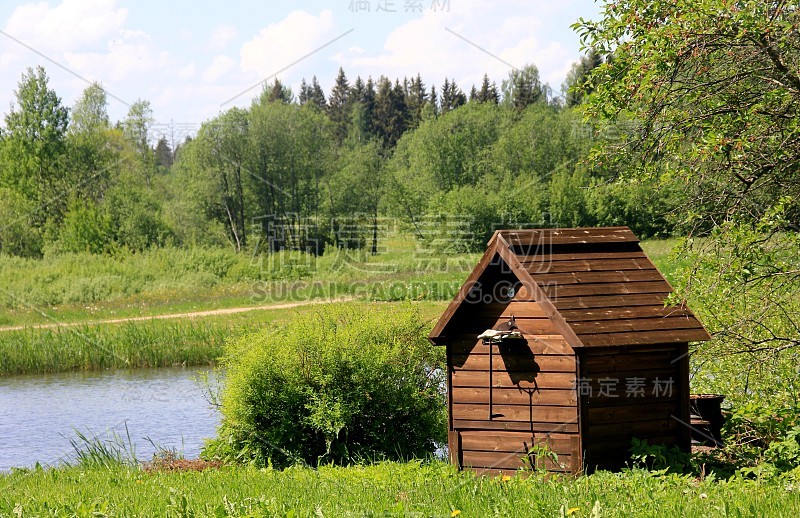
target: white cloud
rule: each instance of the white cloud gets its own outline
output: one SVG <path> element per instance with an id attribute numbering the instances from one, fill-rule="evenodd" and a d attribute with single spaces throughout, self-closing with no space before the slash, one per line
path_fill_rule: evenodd
<path id="1" fill-rule="evenodd" d="M 297 10 L 292 12 L 282 21 L 270 25 L 263 29 L 254 37 L 243 45 L 241 49 L 241 69 L 246 72 L 254 70 L 261 78 L 272 74 L 318 47 L 331 35 L 331 30 L 334 26 L 334 18 L 331 10 L 324 10 L 317 16 L 301 10 Z"/>
<path id="2" fill-rule="evenodd" d="M 55 50 L 66 51 L 76 50 L 105 37 L 110 37 L 123 26 L 128 14 L 128 9 L 116 7 L 116 0 L 65 0 L 52 8 L 48 2 L 28 3 L 16 8 L 6 23 L 4 30 L 20 40 L 42 52 Z"/>
<path id="3" fill-rule="evenodd" d="M 220 55 L 215 58 L 209 67 L 207 67 L 203 73 L 203 79 L 207 82 L 211 83 L 215 82 L 220 78 L 225 76 L 229 72 L 235 68 L 237 64 L 234 60 L 229 57 L 224 55 Z"/>
<path id="4" fill-rule="evenodd" d="M 208 49 L 215 51 L 220 51 L 226 48 L 228 44 L 238 36 L 236 28 L 230 25 L 220 25 L 214 29 L 208 43 Z"/>
<path id="5" fill-rule="evenodd" d="M 88 84 L 74 76 L 84 77 L 88 81 L 100 81 L 114 98 L 109 107 L 115 117 L 123 116 L 128 107 L 115 101 L 120 98 L 128 102 L 157 93 L 159 84 L 177 76 L 193 74 L 193 68 L 184 64 L 179 64 L 174 56 L 163 48 L 164 41 L 153 37 L 149 32 L 127 26 L 128 9 L 117 7 L 117 0 L 65 0 L 58 2 L 27 3 L 16 7 L 4 24 L 4 30 L 51 60 L 63 65 L 73 74 L 68 74 L 44 58 L 12 41 L 0 42 L 0 67 L 5 73 L 0 76 L 0 101 L 14 98 L 10 80 L 29 66 L 44 65 L 51 77 L 51 85 L 69 106 Z"/>
<path id="6" fill-rule="evenodd" d="M 90 78 L 101 78 L 108 81 L 115 82 L 121 81 L 135 75 L 150 73 L 159 68 L 169 64 L 170 60 L 168 53 L 159 50 L 157 46 L 150 36 L 140 31 L 123 31 L 119 32 L 116 38 L 108 43 L 105 52 L 65 52 L 63 56 L 67 66 Z"/>
<path id="7" fill-rule="evenodd" d="M 435 12 L 428 9 L 419 17 L 398 26 L 387 35 L 381 50 L 369 52 L 352 48 L 333 57 L 351 75 L 386 75 L 391 78 L 412 76 L 420 73 L 425 81 L 440 86 L 445 78 L 454 78 L 463 91 L 468 91 L 473 84 L 479 85 L 485 72 L 499 85 L 513 68 L 533 63 L 539 68 L 542 80 L 558 91 L 571 62 L 578 58 L 575 51 L 552 39 L 555 31 L 569 35 L 569 23 L 560 21 L 557 27 L 553 27 L 553 16 L 569 19 L 575 11 L 574 2 L 550 2 L 558 5 L 548 7 L 546 18 L 527 1 L 494 2 L 486 0 L 464 0 L 452 3 L 449 12 Z"/>
<path id="8" fill-rule="evenodd" d="M 291 5 L 268 10 L 270 18 L 258 29 L 245 33 L 249 14 L 241 11 L 210 19 L 210 25 L 197 24 L 192 16 L 171 23 L 168 35 L 159 33 L 160 21 L 144 12 L 148 4 L 107 0 L 12 0 L 8 18 L 0 19 L 0 28 L 85 78 L 101 81 L 107 89 L 130 103 L 138 97 L 151 100 L 157 120 L 201 120 L 229 107 L 219 104 L 332 40 L 345 30 L 354 27 L 354 33 L 283 73 L 280 78 L 296 88 L 301 78 L 316 75 L 328 91 L 339 65 L 343 66 L 349 78 L 384 75 L 394 78 L 421 74 L 426 83 L 440 86 L 446 76 L 455 78 L 464 91 L 481 81 L 484 72 L 499 83 L 506 77 L 509 67 L 445 30 L 449 29 L 517 67 L 531 62 L 539 66 L 543 78 L 557 91 L 572 61 L 577 59 L 577 37 L 570 36 L 569 23 L 579 16 L 592 17 L 598 8 L 593 0 L 564 0 L 543 2 L 526 0 L 450 0 L 450 12 L 433 12 L 427 0 L 423 13 L 402 15 L 402 2 L 394 1 L 399 15 L 368 13 L 357 16 L 344 14 L 348 3 L 318 11 L 291 10 Z M 0 37 L 0 112 L 6 111 L 24 67 L 40 64 L 47 68 L 53 89 L 70 105 L 87 85 L 10 39 Z M 109 106 L 113 118 L 123 117 L 128 107 L 113 100 Z M 231 104 L 246 105 L 258 91 L 254 88 L 237 97 Z M 131 26 L 134 17 L 141 25 Z"/>
<path id="9" fill-rule="evenodd" d="M 184 67 L 178 70 L 177 74 L 179 79 L 186 80 L 190 79 L 194 77 L 196 73 L 196 66 L 193 61 Z"/>

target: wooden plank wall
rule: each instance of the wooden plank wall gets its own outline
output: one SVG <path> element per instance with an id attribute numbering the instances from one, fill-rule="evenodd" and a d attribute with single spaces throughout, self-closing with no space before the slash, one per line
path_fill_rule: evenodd
<path id="1" fill-rule="evenodd" d="M 581 465 L 577 401 L 575 382 L 577 369 L 575 353 L 558 333 L 536 302 L 513 301 L 509 303 L 481 305 L 469 328 L 485 330 L 507 321 L 513 315 L 526 340 L 494 345 L 483 344 L 474 334 L 453 335 L 448 346 L 450 427 L 457 434 L 450 437 L 451 448 L 460 448 L 456 460 L 461 466 L 485 473 L 498 473 L 523 467 L 525 463 L 521 457 L 535 444 L 547 443 L 549 448 L 559 456 L 558 466 L 547 461 L 547 468 L 553 471 L 577 472 Z M 490 370 L 492 379 L 492 417 L 489 402 L 489 380 Z"/>
<path id="2" fill-rule="evenodd" d="M 589 347 L 580 350 L 578 366 L 578 392 L 580 399 L 584 460 L 586 469 L 619 469 L 630 458 L 631 438 L 645 439 L 652 444 L 678 445 L 685 449 L 689 448 L 688 438 L 681 421 L 688 422 L 688 373 L 685 366 L 688 359 L 686 344 L 670 344 L 633 347 Z"/>

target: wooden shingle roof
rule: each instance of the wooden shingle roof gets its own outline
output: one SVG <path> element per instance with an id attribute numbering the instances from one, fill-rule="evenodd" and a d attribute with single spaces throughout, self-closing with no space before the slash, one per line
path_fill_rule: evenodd
<path id="1" fill-rule="evenodd" d="M 638 239 L 628 227 L 598 228 L 504 230 L 495 232 L 483 257 L 432 331 L 430 339 L 437 343 L 448 334 L 447 326 L 486 268 L 499 256 L 538 303 L 572 347 L 617 346 L 662 343 L 675 343 L 708 340 L 710 336 L 688 308 L 663 305 L 673 289 L 641 249 Z"/>

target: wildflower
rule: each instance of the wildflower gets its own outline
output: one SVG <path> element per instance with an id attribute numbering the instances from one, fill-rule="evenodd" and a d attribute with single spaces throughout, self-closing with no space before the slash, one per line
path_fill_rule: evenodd
<path id="1" fill-rule="evenodd" d="M 504 475 L 501 477 L 501 481 L 504 482 L 506 482 L 510 480 L 511 480 L 512 477 L 508 475 Z"/>
<path id="2" fill-rule="evenodd" d="M 706 493 L 700 493 L 699 498 L 703 499 L 708 498 L 708 497 Z"/>
<path id="3" fill-rule="evenodd" d="M 581 508 L 578 507 L 572 507 L 567 510 L 566 515 L 569 516 L 576 512 Z"/>
<path id="4" fill-rule="evenodd" d="M 451 518 L 455 518 L 457 516 L 461 514 L 461 510 L 457 509 L 454 509 L 451 514 Z"/>

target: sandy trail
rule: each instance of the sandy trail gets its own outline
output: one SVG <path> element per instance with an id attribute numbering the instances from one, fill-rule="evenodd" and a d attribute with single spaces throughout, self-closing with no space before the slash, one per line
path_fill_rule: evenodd
<path id="1" fill-rule="evenodd" d="M 290 309 L 304 306 L 325 304 L 336 302 L 348 302 L 353 298 L 341 298 L 343 299 L 302 301 L 281 304 L 227 308 L 189 312 L 173 313 L 157 315 L 108 319 L 92 321 L 74 322 L 57 322 L 42 324 L 20 325 L 0 327 L 0 332 L 16 331 L 27 329 L 42 329 L 109 324 L 157 320 L 163 320 L 185 318 L 197 318 L 211 316 L 224 315 L 263 310 L 271 310 Z"/>

